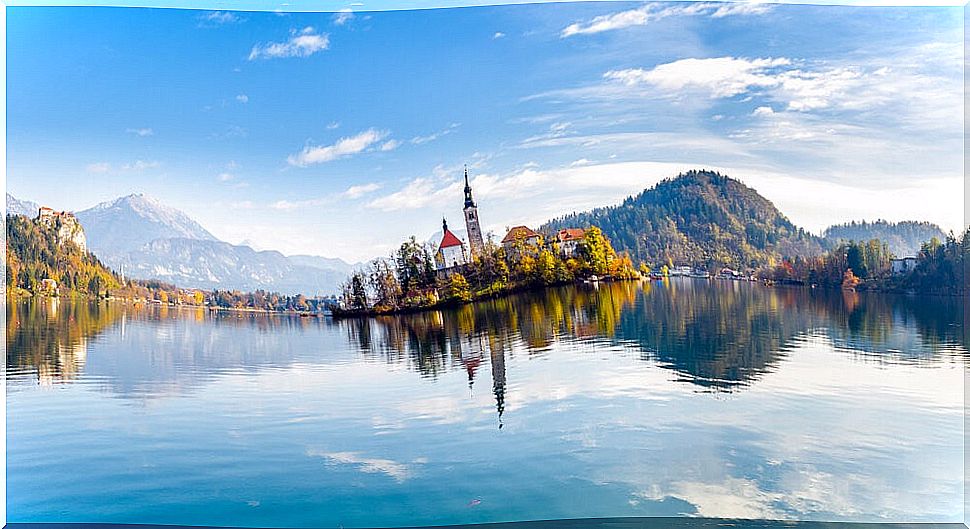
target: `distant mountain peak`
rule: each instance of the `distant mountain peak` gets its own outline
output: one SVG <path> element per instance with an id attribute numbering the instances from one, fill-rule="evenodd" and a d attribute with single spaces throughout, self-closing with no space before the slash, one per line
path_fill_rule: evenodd
<path id="1" fill-rule="evenodd" d="M 148 243 L 158 239 L 181 238 L 204 240 L 217 240 L 213 235 L 183 212 L 165 204 L 155 198 L 142 193 L 138 193 L 103 202 L 91 208 L 78 212 L 77 216 L 86 230 L 91 248 L 97 254 L 106 258 L 135 250 Z"/>

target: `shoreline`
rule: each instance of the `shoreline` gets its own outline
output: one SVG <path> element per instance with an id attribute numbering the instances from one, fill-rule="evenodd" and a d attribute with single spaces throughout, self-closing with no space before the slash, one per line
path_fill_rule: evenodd
<path id="1" fill-rule="evenodd" d="M 200 309 L 210 312 L 229 312 L 294 316 L 303 317 L 324 318 L 332 315 L 325 312 L 282 310 L 275 310 L 251 307 L 225 307 L 210 305 L 195 305 L 182 303 L 162 302 L 154 300 L 147 300 L 115 297 L 101 298 L 93 298 L 82 294 L 62 296 L 55 296 L 27 293 L 12 293 L 8 288 L 4 301 L 16 301 L 29 299 L 40 300 L 72 300 L 94 302 L 103 302 L 128 305 L 135 305 L 154 306 L 179 309 Z"/>
<path id="2" fill-rule="evenodd" d="M 405 307 L 388 310 L 379 310 L 375 308 L 359 309 L 339 309 L 335 307 L 331 310 L 333 319 L 352 318 L 362 318 L 408 314 L 412 314 L 459 307 L 479 302 L 502 298 L 515 294 L 527 292 L 538 292 L 553 287 L 587 284 L 650 280 L 648 278 L 637 277 L 633 278 L 602 278 L 593 282 L 587 279 L 557 282 L 541 285 L 518 285 L 499 292 L 491 293 L 465 301 L 447 300 L 428 305 L 412 307 Z"/>

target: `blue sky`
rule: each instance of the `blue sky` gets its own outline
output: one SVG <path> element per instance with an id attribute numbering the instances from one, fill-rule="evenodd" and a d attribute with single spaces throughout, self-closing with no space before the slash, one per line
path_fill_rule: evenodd
<path id="1" fill-rule="evenodd" d="M 684 169 L 708 167 L 739 178 L 775 202 L 796 223 L 814 231 L 851 219 L 931 220 L 956 231 L 963 225 L 962 8 L 833 7 L 755 4 L 598 2 L 381 12 L 291 13 L 111 8 L 7 8 L 7 188 L 13 195 L 64 209 L 81 209 L 128 193 L 145 192 L 188 213 L 221 239 L 265 249 L 341 257 L 352 261 L 385 255 L 409 234 L 424 239 L 439 229 L 442 214 L 461 224 L 461 165 L 468 164 L 484 228 L 502 236 L 506 227 L 543 221 L 568 212 L 614 203 Z"/>

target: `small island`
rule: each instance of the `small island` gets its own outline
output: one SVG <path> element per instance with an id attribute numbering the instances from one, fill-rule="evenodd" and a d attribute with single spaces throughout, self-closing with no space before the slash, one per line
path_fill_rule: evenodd
<path id="1" fill-rule="evenodd" d="M 340 300 L 332 309 L 334 316 L 356 316 L 410 312 L 457 305 L 516 292 L 581 281 L 600 281 L 638 279 L 650 270 L 646 267 L 635 268 L 628 253 L 617 254 L 608 237 L 596 226 L 562 229 L 550 238 L 523 225 L 510 228 L 498 244 L 493 237 L 483 238 L 478 211 L 466 169 L 464 173 L 464 217 L 468 244 L 449 229 L 447 219 L 443 219 L 441 237 L 436 247 L 419 243 L 413 236 L 388 258 L 374 260 L 368 269 L 355 271 L 343 286 Z"/>

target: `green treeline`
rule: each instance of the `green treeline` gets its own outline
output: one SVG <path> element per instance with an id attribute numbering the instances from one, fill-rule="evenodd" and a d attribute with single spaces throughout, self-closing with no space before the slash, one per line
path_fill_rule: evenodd
<path id="1" fill-rule="evenodd" d="M 21 215 L 6 216 L 6 280 L 8 288 L 19 289 L 31 293 L 74 293 L 101 297 L 120 286 L 119 278 L 91 253 L 82 250 L 72 242 L 59 243 L 53 229 Z"/>
<path id="2" fill-rule="evenodd" d="M 921 248 L 922 244 L 935 238 L 942 240 L 946 237 L 945 233 L 935 224 L 928 222 L 905 221 L 901 222 L 890 222 L 883 220 L 878 220 L 871 222 L 864 221 L 858 222 L 854 221 L 829 227 L 822 234 L 828 248 L 833 248 L 842 243 L 854 241 L 866 241 L 877 239 L 887 244 L 889 248 L 895 255 L 900 257 L 917 255 Z"/>
<path id="3" fill-rule="evenodd" d="M 617 254 L 610 241 L 597 226 L 587 229 L 573 256 L 564 256 L 556 244 L 546 244 L 540 239 L 536 245 L 520 238 L 507 247 L 488 241 L 483 252 L 458 270 L 446 275 L 438 275 L 430 247 L 419 244 L 413 236 L 387 259 L 377 259 L 368 269 L 356 271 L 341 288 L 343 311 L 382 313 L 431 307 L 443 304 L 461 303 L 527 288 L 561 284 L 595 276 L 623 279 L 640 277 L 628 254 Z"/>
<path id="4" fill-rule="evenodd" d="M 276 311 L 322 311 L 333 302 L 333 298 L 311 298 L 301 295 L 286 295 L 264 291 L 246 292 L 223 290 L 207 291 L 181 288 L 158 280 L 138 280 L 126 279 L 103 265 L 93 253 L 82 250 L 72 242 L 59 242 L 54 230 L 32 219 L 19 215 L 7 215 L 6 220 L 6 277 L 8 293 L 16 296 L 31 295 L 126 299 L 171 304 Z"/>
<path id="5" fill-rule="evenodd" d="M 887 244 L 875 239 L 863 242 L 843 242 L 825 254 L 818 257 L 786 259 L 776 266 L 766 269 L 761 276 L 767 279 L 784 282 L 869 289 L 911 291 L 939 294 L 961 294 L 969 292 L 965 272 L 967 253 L 970 249 L 970 229 L 959 240 L 951 233 L 943 242 L 935 237 L 921 245 L 914 268 L 893 274 L 891 260 L 895 256 L 890 252 Z"/>

